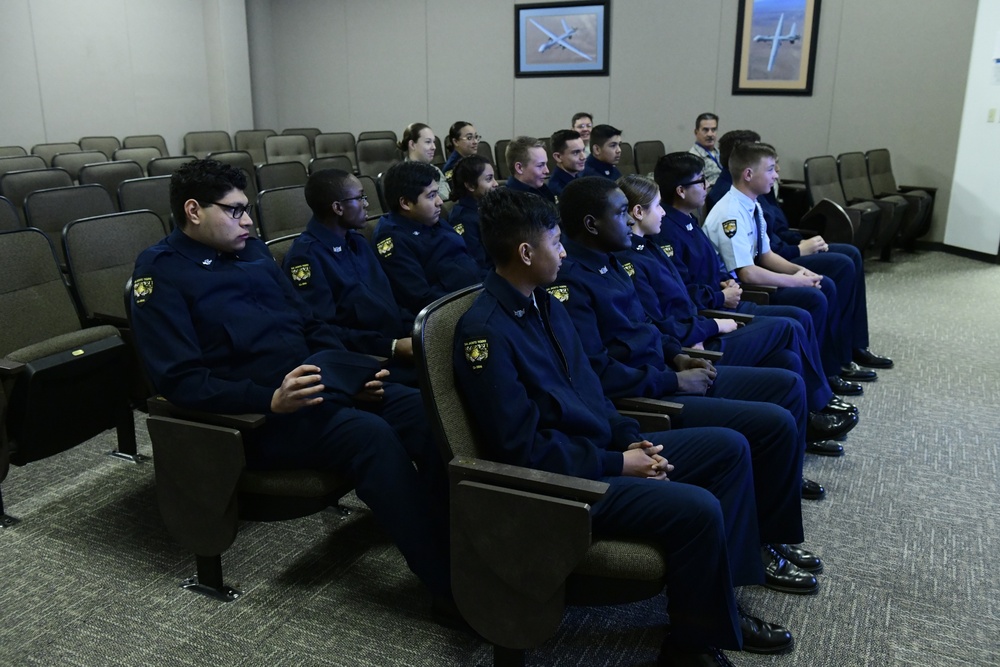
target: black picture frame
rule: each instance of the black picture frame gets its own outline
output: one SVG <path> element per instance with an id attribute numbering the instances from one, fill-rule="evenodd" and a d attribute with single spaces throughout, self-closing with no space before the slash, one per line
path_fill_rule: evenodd
<path id="1" fill-rule="evenodd" d="M 736 95 L 773 95 L 812 96 L 821 0 L 739 0 L 732 93 Z"/>
<path id="2" fill-rule="evenodd" d="M 610 0 L 593 0 L 587 1 L 554 2 L 514 5 L 515 32 L 515 78 L 568 76 L 609 76 Z"/>

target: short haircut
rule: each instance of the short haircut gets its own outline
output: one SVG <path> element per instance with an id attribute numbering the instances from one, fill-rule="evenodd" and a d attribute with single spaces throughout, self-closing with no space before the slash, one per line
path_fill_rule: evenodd
<path id="1" fill-rule="evenodd" d="M 432 184 L 437 182 L 438 172 L 434 166 L 426 163 L 410 161 L 393 164 L 383 176 L 382 185 L 384 195 L 390 210 L 395 213 L 399 213 L 401 209 L 400 199 L 404 199 L 410 202 L 416 202 L 425 188 Z"/>
<path id="2" fill-rule="evenodd" d="M 654 180 L 660 189 L 661 195 L 668 202 L 673 202 L 676 197 L 676 187 L 682 184 L 688 183 L 698 174 L 704 171 L 705 161 L 699 156 L 686 151 L 670 153 L 659 158 L 654 169 Z"/>
<path id="3" fill-rule="evenodd" d="M 519 162 L 523 164 L 530 160 L 530 150 L 533 148 L 544 148 L 544 144 L 538 139 L 534 137 L 524 136 L 518 136 L 509 143 L 505 150 L 505 160 L 508 170 L 511 175 L 516 175 L 514 165 Z"/>
<path id="4" fill-rule="evenodd" d="M 762 159 L 769 157 L 773 159 L 777 159 L 777 154 L 771 145 L 751 142 L 744 142 L 736 146 L 733 150 L 729 162 L 729 168 L 735 182 L 739 174 L 743 172 L 745 169 L 757 166 Z"/>
<path id="5" fill-rule="evenodd" d="M 203 203 L 214 203 L 226 196 L 233 189 L 244 191 L 247 186 L 247 178 L 241 169 L 210 159 L 193 160 L 182 165 L 172 174 L 170 182 L 170 207 L 177 226 L 183 228 L 188 224 L 183 204 L 190 199 Z"/>
<path id="6" fill-rule="evenodd" d="M 696 125 L 695 130 L 699 129 L 703 121 L 712 120 L 716 121 L 718 124 L 719 118 L 716 114 L 709 112 L 705 112 L 698 115 L 696 119 Z"/>
<path id="7" fill-rule="evenodd" d="M 651 205 L 659 191 L 657 184 L 651 179 L 645 176 L 637 174 L 631 174 L 621 177 L 617 182 L 618 186 L 627 198 L 630 211 L 636 205 L 647 207 Z"/>
<path id="8" fill-rule="evenodd" d="M 452 182 L 451 199 L 456 200 L 469 194 L 467 187 L 475 190 L 479 180 L 487 165 L 491 164 L 488 160 L 478 155 L 473 155 L 468 157 L 461 158 L 453 169 L 451 178 Z"/>
<path id="9" fill-rule="evenodd" d="M 444 149 L 449 152 L 454 150 L 454 142 L 461 138 L 461 130 L 465 127 L 474 125 L 472 123 L 465 121 L 457 121 L 451 125 L 447 136 L 444 143 Z"/>
<path id="10" fill-rule="evenodd" d="M 308 205 L 316 217 L 325 218 L 331 216 L 331 204 L 344 198 L 346 187 L 353 175 L 345 171 L 337 169 L 324 169 L 310 175 L 305 186 L 304 195 Z"/>
<path id="11" fill-rule="evenodd" d="M 572 116 L 571 123 L 571 127 L 575 126 L 577 121 L 583 118 L 588 118 L 592 123 L 593 119 L 592 113 L 584 112 L 577 112 Z"/>
<path id="12" fill-rule="evenodd" d="M 613 137 L 622 135 L 622 131 L 612 126 L 605 124 L 600 124 L 593 127 L 590 138 L 591 145 L 595 145 L 602 146 Z"/>
<path id="13" fill-rule="evenodd" d="M 619 187 L 616 183 L 603 177 L 591 176 L 575 178 L 567 184 L 559 198 L 559 209 L 563 231 L 571 238 L 578 238 L 584 232 L 584 218 L 589 215 L 596 216 L 602 214 L 608 205 L 608 194 Z"/>
<path id="14" fill-rule="evenodd" d="M 742 143 L 752 142 L 758 142 L 761 137 L 757 132 L 750 130 L 734 130 L 726 133 L 719 138 L 720 164 L 728 166 L 729 160 L 733 150 L 736 146 Z"/>
<path id="15" fill-rule="evenodd" d="M 537 245 L 542 234 L 559 224 L 559 213 L 554 205 L 538 195 L 506 188 L 495 188 L 485 195 L 479 205 L 481 239 L 485 249 L 497 266 L 502 266 L 509 262 L 516 254 L 517 247 L 525 242 Z"/>
<path id="16" fill-rule="evenodd" d="M 550 142 L 550 148 L 553 153 L 560 153 L 564 151 L 568 142 L 569 141 L 582 138 L 578 131 L 570 129 L 558 130 L 551 135 Z"/>
<path id="17" fill-rule="evenodd" d="M 423 129 L 431 129 L 426 123 L 415 122 L 410 124 L 404 129 L 402 137 L 396 146 L 404 153 L 404 157 L 408 153 L 410 141 L 417 141 Z"/>

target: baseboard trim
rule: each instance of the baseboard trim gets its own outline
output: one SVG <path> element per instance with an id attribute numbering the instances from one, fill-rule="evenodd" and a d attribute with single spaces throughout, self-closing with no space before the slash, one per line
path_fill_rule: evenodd
<path id="1" fill-rule="evenodd" d="M 992 264 L 1000 264 L 1000 255 L 992 255 L 990 254 L 947 245 L 941 242 L 917 241 L 915 247 L 920 250 L 930 250 L 943 252 Z"/>

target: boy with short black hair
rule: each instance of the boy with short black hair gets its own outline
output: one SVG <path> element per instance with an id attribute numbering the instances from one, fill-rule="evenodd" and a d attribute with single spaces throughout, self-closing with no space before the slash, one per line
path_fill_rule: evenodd
<path id="1" fill-rule="evenodd" d="M 621 139 L 622 131 L 612 126 L 605 124 L 595 125 L 591 133 L 591 155 L 587 157 L 584 169 L 580 176 L 599 176 L 616 182 L 622 175 L 617 166 L 621 157 Z"/>

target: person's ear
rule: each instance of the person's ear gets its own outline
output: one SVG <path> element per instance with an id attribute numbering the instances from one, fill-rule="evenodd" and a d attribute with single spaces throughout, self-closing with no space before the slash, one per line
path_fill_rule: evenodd
<path id="1" fill-rule="evenodd" d="M 198 213 L 201 209 L 201 205 L 194 199 L 187 199 L 184 204 L 184 212 L 188 222 L 195 225 L 200 224 Z"/>
<path id="2" fill-rule="evenodd" d="M 400 208 L 405 211 L 410 212 L 413 207 L 413 203 L 408 200 L 404 197 L 400 197 L 399 202 Z"/>
<path id="3" fill-rule="evenodd" d="M 641 221 L 643 217 L 643 208 L 640 204 L 636 204 L 630 209 L 629 213 L 633 219 L 637 222 Z"/>
<path id="4" fill-rule="evenodd" d="M 515 162 L 513 166 L 514 168 L 514 172 L 518 174 L 523 174 L 524 172 L 524 168 L 523 163 L 519 162 Z"/>
<path id="5" fill-rule="evenodd" d="M 522 242 L 517 249 L 517 255 L 522 264 L 530 267 L 533 253 L 533 248 L 528 242 Z"/>
<path id="6" fill-rule="evenodd" d="M 589 214 L 584 217 L 583 222 L 583 229 L 588 233 L 596 236 L 598 233 L 597 224 L 597 220 L 595 216 Z"/>
<path id="7" fill-rule="evenodd" d="M 686 188 L 682 186 L 678 185 L 675 189 L 675 195 L 683 201 L 686 197 Z"/>

